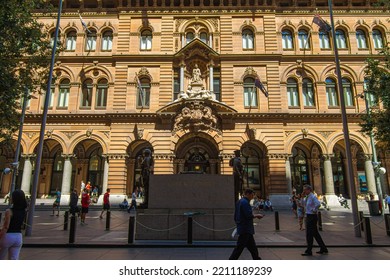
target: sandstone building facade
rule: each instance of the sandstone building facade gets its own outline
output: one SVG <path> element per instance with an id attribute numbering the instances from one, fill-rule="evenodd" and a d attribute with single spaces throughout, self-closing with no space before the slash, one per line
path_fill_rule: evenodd
<path id="1" fill-rule="evenodd" d="M 152 151 L 155 174 L 174 174 L 184 172 L 202 172 L 210 174 L 233 174 L 229 162 L 235 150 L 241 150 L 245 173 L 244 186 L 253 188 L 264 196 L 289 202 L 285 198 L 294 188 L 300 191 L 305 183 L 313 185 L 316 193 L 331 195 L 340 193 L 348 197 L 344 140 L 331 35 L 312 22 L 315 12 L 329 23 L 327 0 L 302 1 L 298 0 L 178 0 L 174 1 L 154 0 L 65 0 L 60 25 L 60 40 L 64 48 L 56 60 L 39 182 L 38 197 L 51 194 L 59 187 L 66 196 L 72 187 L 79 187 L 82 179 L 98 186 L 103 193 L 109 184 L 112 194 L 129 195 L 138 184 L 140 173 L 139 158 L 146 147 Z M 359 132 L 361 115 L 366 113 L 365 100 L 359 97 L 364 90 L 365 59 L 376 54 L 390 39 L 390 25 L 387 11 L 366 0 L 334 0 L 336 38 L 339 50 L 345 102 L 348 118 L 356 188 L 358 194 L 369 191 L 376 192 L 370 139 Z M 38 141 L 44 94 L 32 93 L 35 98 L 29 101 L 23 133 L 21 162 L 16 182 L 26 193 L 30 193 L 36 148 Z M 0 154 L 1 169 L 12 163 L 16 147 L 3 145 Z M 37 11 L 38 19 L 48 26 L 49 33 L 53 38 L 56 18 Z M 383 167 L 390 171 L 390 154 L 378 148 L 378 155 Z M 3 175 L 1 196 L 9 191 L 10 176 Z M 381 177 L 383 193 L 389 193 L 389 173 Z M 255 85 L 259 80 L 266 88 L 268 97 Z M 87 26 L 86 31 L 81 24 L 79 12 Z"/>

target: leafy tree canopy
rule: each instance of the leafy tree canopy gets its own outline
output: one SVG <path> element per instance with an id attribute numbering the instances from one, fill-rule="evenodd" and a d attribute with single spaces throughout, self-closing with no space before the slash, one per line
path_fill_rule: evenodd
<path id="1" fill-rule="evenodd" d="M 18 128 L 20 117 L 21 98 L 26 89 L 30 92 L 34 92 L 40 89 L 47 79 L 47 74 L 49 67 L 51 50 L 50 39 L 43 24 L 39 23 L 32 13 L 37 9 L 49 8 L 48 3 L 44 0 L 0 0 L 0 33 L 2 38 L 0 41 L 0 86 L 0 138 L 9 138 Z"/>
<path id="2" fill-rule="evenodd" d="M 379 53 L 385 58 L 381 60 L 371 58 L 366 61 L 368 65 L 365 72 L 365 82 L 366 84 L 365 95 L 372 95 L 379 105 L 371 108 L 369 114 L 363 116 L 364 123 L 361 124 L 362 128 L 362 131 L 369 135 L 372 133 L 376 140 L 382 142 L 385 146 L 389 147 L 390 143 L 390 47 L 388 46 Z"/>

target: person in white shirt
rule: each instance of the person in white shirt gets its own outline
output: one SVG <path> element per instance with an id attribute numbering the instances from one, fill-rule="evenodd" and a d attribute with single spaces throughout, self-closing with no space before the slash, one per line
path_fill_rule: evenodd
<path id="1" fill-rule="evenodd" d="M 305 201 L 306 227 L 306 236 L 307 246 L 306 251 L 301 256 L 312 256 L 313 239 L 315 239 L 320 247 L 320 251 L 315 252 L 318 254 L 327 254 L 328 250 L 319 233 L 317 226 L 318 221 L 317 212 L 320 206 L 320 203 L 316 196 L 313 193 L 313 188 L 309 185 L 304 185 L 303 188 L 304 188 L 303 195 L 306 195 Z"/>

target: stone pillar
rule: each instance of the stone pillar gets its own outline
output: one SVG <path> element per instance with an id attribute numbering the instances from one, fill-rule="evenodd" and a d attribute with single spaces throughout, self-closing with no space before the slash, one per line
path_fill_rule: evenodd
<path id="1" fill-rule="evenodd" d="M 73 153 L 72 155 L 63 155 L 64 159 L 63 179 L 62 180 L 61 194 L 64 195 L 70 195 L 71 181 L 72 172 L 72 168 L 71 157 L 73 157 Z"/>
<path id="2" fill-rule="evenodd" d="M 367 184 L 368 191 L 373 193 L 376 197 L 377 193 L 375 179 L 375 173 L 372 162 L 371 157 L 371 155 L 365 155 L 365 169 Z"/>
<path id="3" fill-rule="evenodd" d="M 50 191 L 50 187 L 52 178 L 53 160 L 54 159 L 43 159 L 42 162 L 41 166 L 43 166 L 44 170 L 45 171 L 41 174 L 42 178 L 42 182 L 43 180 L 44 184 L 40 184 L 43 186 L 39 186 L 38 191 L 38 197 L 42 197 L 44 195 L 49 195 Z"/>
<path id="4" fill-rule="evenodd" d="M 184 32 L 181 36 L 182 40 L 181 38 L 181 47 L 183 48 L 186 44 L 186 38 Z"/>
<path id="5" fill-rule="evenodd" d="M 215 99 L 213 84 L 213 64 L 212 61 L 209 65 L 209 89 L 212 96 L 215 101 Z"/>
<path id="6" fill-rule="evenodd" d="M 178 164 L 178 174 L 179 174 L 184 171 L 185 159 L 179 159 L 177 160 Z"/>
<path id="7" fill-rule="evenodd" d="M 325 195 L 335 195 L 334 187 L 333 174 L 331 159 L 332 156 L 334 156 L 329 154 L 327 155 L 323 155 L 324 163 L 324 171 L 325 191 Z"/>
<path id="8" fill-rule="evenodd" d="M 184 91 L 184 75 L 185 65 L 183 60 L 182 63 L 180 65 L 180 93 L 183 93 Z"/>
<path id="9" fill-rule="evenodd" d="M 323 192 L 321 176 L 320 171 L 320 160 L 317 158 L 315 158 L 310 160 L 311 164 L 311 172 L 313 180 L 312 184 L 317 194 L 323 195 L 324 194 Z"/>
<path id="10" fill-rule="evenodd" d="M 209 39 L 209 47 L 212 48 L 213 48 L 213 36 L 210 32 Z"/>
<path id="11" fill-rule="evenodd" d="M 217 168 L 219 160 L 217 159 L 211 159 L 209 160 L 210 166 L 210 174 L 217 174 L 218 172 L 217 173 Z"/>
<path id="12" fill-rule="evenodd" d="M 102 193 L 103 195 L 106 191 L 108 186 L 108 180 L 109 166 L 108 159 L 107 155 L 102 155 L 104 164 L 103 176 L 103 180 Z"/>
<path id="13" fill-rule="evenodd" d="M 32 164 L 31 160 L 32 156 L 30 155 L 23 155 L 21 156 L 25 158 L 24 161 L 24 167 L 23 172 L 21 185 L 21 189 L 25 194 L 26 196 L 30 196 L 31 194 L 30 189 L 31 185 L 32 169 Z"/>
<path id="14" fill-rule="evenodd" d="M 290 159 L 291 155 L 287 156 L 285 164 L 286 176 L 286 182 L 289 195 L 290 194 L 292 194 L 292 185 L 291 170 Z"/>
<path id="15" fill-rule="evenodd" d="M 130 196 L 132 194 L 134 186 L 135 174 L 135 169 L 136 159 L 132 158 L 127 160 L 127 167 L 128 173 L 127 177 L 126 194 Z"/>

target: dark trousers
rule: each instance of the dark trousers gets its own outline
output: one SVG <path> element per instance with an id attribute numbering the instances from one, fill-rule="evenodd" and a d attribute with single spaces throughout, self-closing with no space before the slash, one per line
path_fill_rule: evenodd
<path id="1" fill-rule="evenodd" d="M 320 235 L 317 227 L 318 219 L 317 214 L 307 214 L 306 219 L 306 235 L 307 247 L 306 252 L 311 254 L 313 245 L 313 239 L 315 239 L 319 246 L 321 251 L 327 251 L 327 248 L 322 239 Z"/>
<path id="2" fill-rule="evenodd" d="M 240 234 L 238 238 L 237 244 L 228 260 L 237 260 L 240 256 L 245 247 L 248 249 L 251 254 L 253 259 L 256 260 L 262 259 L 259 256 L 255 241 L 253 235 L 248 233 L 243 233 L 245 234 Z"/>

